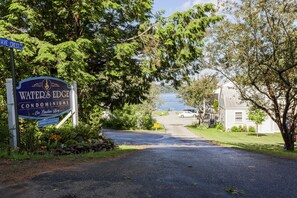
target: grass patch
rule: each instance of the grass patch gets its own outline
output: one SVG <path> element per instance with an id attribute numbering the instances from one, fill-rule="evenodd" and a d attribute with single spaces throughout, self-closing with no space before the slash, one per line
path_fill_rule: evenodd
<path id="1" fill-rule="evenodd" d="M 153 116 L 168 116 L 169 114 L 169 112 L 167 111 L 154 111 L 153 114 Z"/>
<path id="2" fill-rule="evenodd" d="M 138 133 L 165 133 L 166 130 L 163 124 L 160 124 L 160 128 L 156 129 L 157 128 L 153 128 L 150 130 L 141 129 L 131 130 L 133 129 L 129 130 L 120 130 L 123 131 Z"/>
<path id="3" fill-rule="evenodd" d="M 274 156 L 279 157 L 297 160 L 297 151 L 288 151 L 284 150 L 283 145 L 284 147 L 284 142 L 280 133 L 272 134 L 261 134 L 260 133 L 258 137 L 255 133 L 239 132 L 225 132 L 219 131 L 213 128 L 205 129 L 199 129 L 192 127 L 187 127 L 189 129 L 200 137 L 204 138 L 211 141 L 212 143 L 228 147 L 241 149 L 255 152 L 267 154 Z"/>
<path id="4" fill-rule="evenodd" d="M 110 158 L 126 154 L 137 151 L 137 150 L 142 149 L 138 146 L 126 145 L 120 145 L 119 147 L 114 150 L 110 151 L 89 152 L 88 153 L 76 154 L 72 155 L 56 156 L 50 154 L 40 155 L 36 155 L 29 153 L 20 153 L 15 151 L 10 153 L 10 155 L 6 152 L 0 151 L 0 159 L 22 160 L 37 159 L 71 159 L 69 160 L 76 159 L 99 159 Z"/>

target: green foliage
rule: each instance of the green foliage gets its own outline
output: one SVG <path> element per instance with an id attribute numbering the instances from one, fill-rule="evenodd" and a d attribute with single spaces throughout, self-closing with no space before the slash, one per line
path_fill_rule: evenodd
<path id="1" fill-rule="evenodd" d="M 248 113 L 248 118 L 256 124 L 256 130 L 258 136 L 258 126 L 264 122 L 267 116 L 267 114 L 262 110 L 255 108 L 251 108 Z"/>
<path id="2" fill-rule="evenodd" d="M 153 24 L 150 20 L 153 16 L 151 12 L 153 0 L 122 0 L 116 1 L 106 0 L 100 1 L 96 0 L 63 2 L 59 0 L 43 1 L 15 1 L 9 0 L 1 3 L 0 14 L 0 36 L 23 43 L 24 47 L 22 51 L 16 51 L 15 56 L 17 82 L 28 77 L 41 76 L 51 76 L 63 79 L 70 83 L 73 79 L 78 82 L 79 100 L 79 110 L 81 121 L 88 122 L 90 114 L 95 113 L 93 107 L 99 104 L 103 108 L 115 109 L 123 107 L 126 103 L 131 104 L 139 104 L 145 99 L 153 80 L 171 80 L 176 85 L 180 84 L 191 73 L 196 72 L 199 68 L 198 61 L 202 55 L 203 38 L 207 27 L 220 19 L 213 15 L 215 9 L 209 4 L 196 6 L 186 12 L 179 12 L 168 18 L 159 16 Z M 0 96 L 5 95 L 5 79 L 11 77 L 9 65 L 9 50 L 0 46 Z M 101 125 L 98 120 L 91 124 Z M 151 39 L 158 44 L 152 45 Z M 189 65 L 194 65 L 190 70 Z"/>
<path id="3" fill-rule="evenodd" d="M 292 134 L 294 132 L 297 115 L 295 101 L 291 98 L 296 98 L 297 94 L 295 87 L 297 80 L 296 74 L 297 70 L 297 36 L 296 31 L 297 1 L 259 0 L 240 1 L 232 0 L 228 0 L 223 3 L 223 9 L 226 14 L 230 16 L 225 18 L 219 25 L 215 27 L 209 32 L 212 36 L 209 42 L 206 60 L 209 61 L 209 66 L 223 75 L 234 83 L 243 100 L 262 110 L 275 121 L 283 135 L 284 140 L 287 150 L 294 150 L 294 140 Z M 290 126 L 285 126 L 289 119 Z"/>
<path id="4" fill-rule="evenodd" d="M 193 122 L 191 122 L 193 123 L 189 126 L 197 128 L 198 129 L 207 129 L 208 128 L 207 124 L 202 123 L 195 121 Z"/>
<path id="5" fill-rule="evenodd" d="M 150 69 L 150 73 L 158 80 L 165 80 L 166 82 L 170 82 L 176 87 L 189 80 L 189 75 L 196 73 L 201 69 L 201 65 L 202 51 L 207 28 L 212 24 L 220 20 L 222 18 L 214 15 L 215 10 L 213 4 L 205 4 L 201 5 L 197 4 L 188 10 L 183 12 L 177 12 L 169 17 L 158 17 L 153 28 L 151 28 L 151 23 L 143 24 L 140 28 L 143 32 L 142 40 L 144 47 L 144 51 L 146 55 L 143 60 Z"/>
<path id="6" fill-rule="evenodd" d="M 208 103 L 213 104 L 214 98 L 214 90 L 217 88 L 218 80 L 215 75 L 206 75 L 197 80 L 193 80 L 190 85 L 185 86 L 179 89 L 178 92 L 183 99 L 185 100 L 186 104 L 195 107 L 200 109 L 198 110 L 203 110 L 203 102 L 205 98 L 207 104 Z"/>
<path id="7" fill-rule="evenodd" d="M 104 127 L 107 127 L 119 129 L 148 129 L 148 130 L 152 129 L 154 122 L 155 124 L 155 119 L 153 119 L 152 115 L 154 110 L 155 110 L 158 105 L 158 100 L 160 92 L 160 91 L 159 87 L 154 84 L 152 84 L 152 86 L 149 91 L 149 92 L 146 96 L 146 100 L 143 101 L 142 104 L 137 105 L 127 104 L 121 109 L 117 109 L 113 111 L 111 116 L 107 119 L 105 119 L 104 123 Z"/>
<path id="8" fill-rule="evenodd" d="M 231 127 L 231 132 L 248 132 L 248 130 L 247 126 L 243 126 L 239 125 L 240 126 L 235 126 Z"/>
<path id="9" fill-rule="evenodd" d="M 157 94 L 148 94 L 153 81 L 158 80 L 170 81 L 176 87 L 189 78 L 189 74 L 197 73 L 200 68 L 199 63 L 201 59 L 206 29 L 221 18 L 214 15 L 215 10 L 213 5 L 208 4 L 195 6 L 188 11 L 175 13 L 170 18 L 165 18 L 159 15 L 154 23 L 151 14 L 153 0 L 123 0 L 115 1 L 107 0 L 99 1 L 95 0 L 81 1 L 40 0 L 42 1 L 29 0 L 19 1 L 8 0 L 0 3 L 0 36 L 9 39 L 22 43 L 24 47 L 22 51 L 15 50 L 16 81 L 31 77 L 42 76 L 50 76 L 60 78 L 69 83 L 75 80 L 78 85 L 79 114 L 80 120 L 91 125 L 95 128 L 99 128 L 102 124 L 100 118 L 102 108 L 111 110 L 120 109 L 127 104 L 137 104 L 144 103 L 140 114 L 134 109 L 125 109 L 123 115 L 119 113 L 123 120 L 119 120 L 114 125 L 130 128 L 142 127 L 147 129 L 154 122 L 151 116 L 151 111 L 155 109 L 157 105 L 150 101 L 156 100 Z M 9 49 L 0 46 L 0 98 L 1 124 L 4 119 L 1 115 L 6 115 L 6 101 L 5 79 L 11 77 L 9 62 Z M 37 146 L 36 141 L 40 134 L 33 122 L 27 126 L 22 126 L 21 143 L 26 150 L 33 150 Z"/>
<path id="10" fill-rule="evenodd" d="M 225 128 L 223 124 L 221 123 L 216 123 L 215 128 L 219 131 L 223 131 L 221 132 L 225 131 Z"/>
<path id="11" fill-rule="evenodd" d="M 201 78 L 197 80 L 193 80 L 190 85 L 187 85 L 179 89 L 178 92 L 180 96 L 184 100 L 187 105 L 194 107 L 197 109 L 199 123 L 203 123 L 204 119 L 207 115 L 205 114 L 208 112 L 212 112 L 213 110 L 211 105 L 208 104 L 214 104 L 214 92 L 217 87 L 218 81 L 216 75 L 206 75 L 201 77 Z"/>
<path id="12" fill-rule="evenodd" d="M 39 147 L 40 142 L 39 141 L 41 134 L 41 132 L 37 125 L 35 121 L 30 121 L 20 120 L 20 149 L 24 151 L 31 152 L 32 152 L 38 149 Z"/>
<path id="13" fill-rule="evenodd" d="M 259 109 L 250 109 L 249 113 L 248 111 L 248 116 L 249 120 L 253 121 L 256 125 L 258 125 L 262 124 L 265 119 L 267 116 L 267 114 L 261 110 Z"/>
<path id="14" fill-rule="evenodd" d="M 251 126 L 248 127 L 248 132 L 253 132 L 251 133 L 255 132 L 256 132 L 256 131 L 255 127 Z"/>
<path id="15" fill-rule="evenodd" d="M 230 130 L 232 131 L 230 132 L 239 132 L 238 127 L 239 126 L 232 126 Z"/>
<path id="16" fill-rule="evenodd" d="M 102 121 L 103 109 L 96 105 L 91 111 L 90 114 L 88 122 L 91 126 L 93 128 L 95 128 L 100 129 L 102 125 L 103 119 Z"/>
<path id="17" fill-rule="evenodd" d="M 153 119 L 151 113 L 146 111 L 141 111 L 142 108 L 138 105 L 128 105 L 126 104 L 123 108 L 123 109 L 114 110 L 111 117 L 105 121 L 103 126 L 108 128 L 125 129 L 148 129 L 148 130 L 152 129 L 154 122 L 155 124 L 155 119 Z"/>
<path id="18" fill-rule="evenodd" d="M 60 145 L 66 143 L 68 144 L 76 142 L 87 142 L 92 139 L 96 139 L 98 136 L 99 131 L 94 129 L 89 125 L 83 124 L 79 124 L 77 127 L 73 128 L 70 126 L 65 126 L 57 129 L 54 127 L 48 127 L 44 129 L 40 138 L 41 142 L 41 145 L 57 148 L 56 147 L 62 146 Z"/>
<path id="19" fill-rule="evenodd" d="M 3 150 L 1 151 L 8 149 L 9 143 L 9 132 L 7 124 L 2 122 L 2 120 L 0 120 L 0 151 Z"/>
<path id="20" fill-rule="evenodd" d="M 8 121 L 7 106 L 4 100 L 4 93 L 2 96 L 1 92 L 1 88 L 0 91 L 0 126 L 0 150 L 4 150 L 8 148 L 9 136 Z M 1 70 L 1 66 L 0 68 Z M 1 80 L 1 76 L 0 78 Z"/>
<path id="21" fill-rule="evenodd" d="M 156 121 L 152 116 L 150 113 L 146 113 L 146 114 L 141 116 L 138 122 L 138 128 L 143 129 L 151 130 L 153 126 Z"/>
<path id="22" fill-rule="evenodd" d="M 199 129 L 203 129 L 201 130 L 209 128 L 207 124 L 203 123 L 199 123 L 201 124 L 196 124 L 196 128 Z"/>

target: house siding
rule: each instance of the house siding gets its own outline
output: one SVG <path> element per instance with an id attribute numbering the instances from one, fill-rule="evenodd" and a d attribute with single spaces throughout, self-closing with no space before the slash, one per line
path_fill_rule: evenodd
<path id="1" fill-rule="evenodd" d="M 230 131 L 233 126 L 248 126 L 246 127 L 253 126 L 256 130 L 256 125 L 252 121 L 248 119 L 248 113 L 249 109 L 247 104 L 243 102 L 239 102 L 239 95 L 235 90 L 234 88 L 230 88 L 230 83 L 228 87 L 222 87 L 220 92 L 219 101 L 220 119 L 219 117 L 220 122 L 224 125 L 226 131 Z M 273 133 L 278 132 L 280 131 L 278 127 L 274 121 L 271 118 L 267 117 L 263 123 L 258 127 L 259 133 Z M 240 122 L 235 120 L 235 113 L 237 112 L 241 112 L 242 114 L 242 121 Z"/>

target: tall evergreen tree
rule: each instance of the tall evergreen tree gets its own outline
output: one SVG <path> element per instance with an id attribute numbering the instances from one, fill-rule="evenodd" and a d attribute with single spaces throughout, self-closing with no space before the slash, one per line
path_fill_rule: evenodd
<path id="1" fill-rule="evenodd" d="M 215 11 L 212 5 L 196 6 L 187 12 L 179 12 L 168 18 L 159 17 L 152 23 L 152 0 L 71 0 L 67 1 L 55 0 L 1 0 L 0 5 L 0 36 L 20 42 L 24 44 L 24 50 L 16 52 L 16 66 L 17 80 L 35 76 L 47 75 L 64 79 L 69 82 L 76 80 L 78 84 L 81 115 L 84 119 L 88 119 L 89 112 L 97 105 L 114 109 L 122 106 L 127 103 L 141 103 L 146 96 L 152 81 L 157 80 L 168 80 L 177 85 L 191 73 L 199 71 L 199 64 L 192 65 L 201 57 L 202 38 L 203 40 L 206 28 L 220 18 L 211 14 Z M 0 68 L 3 74 L 0 78 L 0 91 L 4 96 L 4 79 L 10 76 L 7 64 L 9 59 L 7 49 L 0 48 Z M 151 41 L 158 43 L 158 45 L 152 45 Z"/>

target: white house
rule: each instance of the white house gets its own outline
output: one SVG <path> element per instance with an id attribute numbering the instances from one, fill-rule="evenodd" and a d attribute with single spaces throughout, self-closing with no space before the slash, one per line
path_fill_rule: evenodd
<path id="1" fill-rule="evenodd" d="M 222 86 L 220 90 L 218 101 L 219 101 L 219 120 L 224 126 L 227 131 L 228 131 L 234 126 L 251 126 L 256 127 L 256 125 L 252 121 L 248 119 L 248 112 L 249 108 L 247 104 L 244 102 L 240 100 L 240 95 L 233 84 L 231 83 L 227 83 Z M 268 116 L 267 116 L 264 122 L 260 125 L 259 126 L 259 133 L 273 133 L 278 132 L 280 131 L 276 123 Z"/>

